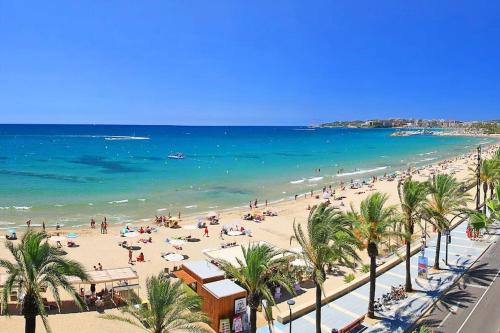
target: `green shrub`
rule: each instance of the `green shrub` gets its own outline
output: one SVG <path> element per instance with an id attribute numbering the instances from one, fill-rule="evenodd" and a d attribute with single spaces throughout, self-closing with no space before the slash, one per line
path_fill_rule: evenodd
<path id="1" fill-rule="evenodd" d="M 361 267 L 361 272 L 364 273 L 368 273 L 370 269 L 370 265 L 368 264 L 363 264 Z"/>
<path id="2" fill-rule="evenodd" d="M 344 276 L 344 281 L 345 283 L 349 283 L 355 279 L 355 278 L 354 274 L 350 273 L 351 274 L 346 274 L 348 275 Z"/>

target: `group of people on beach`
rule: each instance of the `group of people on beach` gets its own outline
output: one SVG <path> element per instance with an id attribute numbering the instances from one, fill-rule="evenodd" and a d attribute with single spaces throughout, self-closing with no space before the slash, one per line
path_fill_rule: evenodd
<path id="1" fill-rule="evenodd" d="M 249 208 L 251 209 L 258 208 L 258 200 L 257 198 L 254 200 L 249 202 Z M 268 201 L 266 198 L 265 202 L 265 206 L 267 209 L 268 205 Z"/>
<path id="2" fill-rule="evenodd" d="M 108 226 L 107 219 L 105 216 L 102 222 L 101 221 L 100 229 L 100 233 L 103 234 L 107 234 Z M 96 222 L 94 218 L 91 218 L 90 223 L 90 227 L 91 229 L 95 229 L 96 227 Z"/>

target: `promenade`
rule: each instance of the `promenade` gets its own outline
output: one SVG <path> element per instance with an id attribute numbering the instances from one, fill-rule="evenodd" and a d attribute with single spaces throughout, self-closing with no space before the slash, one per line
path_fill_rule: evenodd
<path id="1" fill-rule="evenodd" d="M 427 280 L 417 279 L 417 263 L 420 252 L 412 256 L 411 263 L 414 293 L 409 294 L 407 299 L 401 301 L 382 312 L 376 313 L 380 320 L 371 321 L 364 320 L 365 332 L 403 332 L 411 326 L 432 305 L 438 300 L 439 296 L 456 282 L 460 277 L 481 255 L 488 248 L 495 236 L 488 236 L 481 240 L 471 240 L 467 238 L 465 232 L 467 223 L 463 222 L 451 231 L 451 242 L 448 249 L 448 266 L 444 262 L 446 250 L 445 237 L 442 237 L 440 271 L 434 273 L 430 269 L 434 263 L 436 237 L 428 239 L 425 254 L 428 258 L 429 271 Z M 369 294 L 369 282 L 365 284 L 322 307 L 322 332 L 330 333 L 333 328 L 339 329 L 366 314 Z M 404 261 L 377 277 L 376 290 L 376 299 L 391 290 L 391 286 L 397 286 L 405 282 L 405 265 Z M 315 311 L 312 311 L 292 321 L 292 332 L 312 332 L 315 328 Z M 275 320 L 273 331 L 279 333 L 289 332 L 289 323 L 284 324 Z M 269 333 L 269 328 L 266 326 L 259 328 L 258 333 Z M 282 313 L 289 309 L 281 309 Z"/>

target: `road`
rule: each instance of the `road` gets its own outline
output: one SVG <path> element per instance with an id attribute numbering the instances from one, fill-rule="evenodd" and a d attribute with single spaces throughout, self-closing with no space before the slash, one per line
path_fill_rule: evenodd
<path id="1" fill-rule="evenodd" d="M 419 324 L 432 328 L 435 332 L 452 333 L 466 333 L 470 332 L 491 333 L 500 333 L 500 226 L 496 225 L 490 229 L 490 233 L 495 233 L 496 240 L 484 254 L 456 284 L 441 299 L 422 319 Z"/>

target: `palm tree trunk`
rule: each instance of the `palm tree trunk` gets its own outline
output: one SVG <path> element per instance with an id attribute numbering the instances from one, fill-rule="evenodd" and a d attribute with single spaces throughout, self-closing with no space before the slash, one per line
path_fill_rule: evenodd
<path id="1" fill-rule="evenodd" d="M 368 312 L 367 316 L 370 318 L 374 318 L 374 300 L 375 296 L 376 278 L 376 262 L 377 248 L 376 244 L 372 243 L 368 243 L 368 247 L 370 259 L 370 286 L 369 297 Z"/>
<path id="2" fill-rule="evenodd" d="M 407 240 L 406 243 L 406 281 L 405 288 L 406 292 L 410 292 L 412 291 L 411 274 L 410 267 L 411 267 L 410 263 L 411 257 L 411 244 L 410 240 Z"/>
<path id="3" fill-rule="evenodd" d="M 321 287 L 317 282 L 316 285 L 316 333 L 321 333 L 321 295 L 322 297 Z"/>
<path id="4" fill-rule="evenodd" d="M 255 307 L 251 307 L 250 310 L 250 332 L 252 333 L 256 333 L 257 327 L 256 328 L 257 312 L 257 308 Z"/>
<path id="5" fill-rule="evenodd" d="M 485 181 L 483 184 L 483 213 L 486 214 L 486 204 L 488 188 L 488 185 Z"/>
<path id="6" fill-rule="evenodd" d="M 38 313 L 38 307 L 35 298 L 32 293 L 28 292 L 24 297 L 22 307 L 22 313 L 25 319 L 25 333 L 35 333 L 36 327 L 36 317 Z"/>
<path id="7" fill-rule="evenodd" d="M 441 237 L 441 231 L 438 230 L 437 238 L 436 249 L 435 260 L 433 268 L 439 270 L 440 268 L 439 264 L 440 256 Z"/>
<path id="8" fill-rule="evenodd" d="M 36 327 L 36 316 L 25 316 L 25 333 L 35 333 Z"/>

